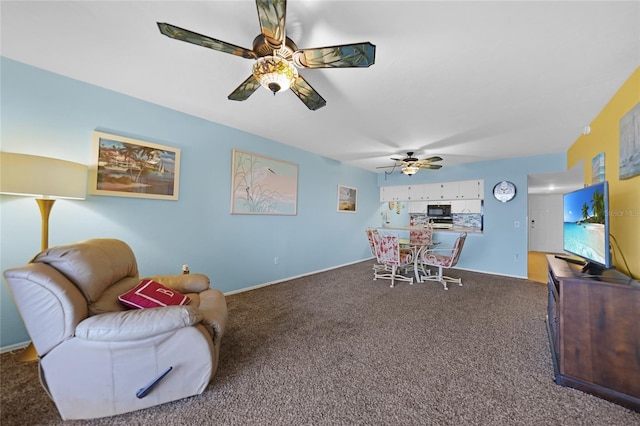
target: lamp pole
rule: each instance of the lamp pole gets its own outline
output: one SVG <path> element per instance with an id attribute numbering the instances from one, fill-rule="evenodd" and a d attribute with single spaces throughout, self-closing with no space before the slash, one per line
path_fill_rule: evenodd
<path id="1" fill-rule="evenodd" d="M 41 250 L 43 251 L 48 248 L 49 222 L 49 216 L 52 208 L 55 202 L 55 199 L 49 199 L 38 198 L 36 201 L 39 207 L 41 213 L 42 223 L 41 246 Z"/>

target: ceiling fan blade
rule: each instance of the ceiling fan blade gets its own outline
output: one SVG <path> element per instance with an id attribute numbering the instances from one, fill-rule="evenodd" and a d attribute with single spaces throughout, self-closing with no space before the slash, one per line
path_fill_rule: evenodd
<path id="1" fill-rule="evenodd" d="M 187 42 L 198 45 L 218 51 L 231 54 L 249 59 L 256 59 L 257 55 L 251 50 L 244 48 L 222 41 L 218 40 L 166 23 L 157 23 L 158 26 L 161 33 L 171 38 L 178 40 Z"/>
<path id="2" fill-rule="evenodd" d="M 442 165 L 432 164 L 420 164 L 416 166 L 420 168 L 433 169 L 438 169 L 442 168 Z"/>
<path id="3" fill-rule="evenodd" d="M 419 161 L 423 164 L 435 162 L 444 160 L 442 158 L 438 156 L 433 156 L 435 157 L 432 157 L 421 160 Z"/>
<path id="4" fill-rule="evenodd" d="M 252 74 L 246 80 L 231 93 L 228 97 L 229 100 L 242 101 L 246 100 L 250 96 L 260 87 L 260 83 Z"/>
<path id="5" fill-rule="evenodd" d="M 295 65 L 301 68 L 337 68 L 360 67 L 368 67 L 375 63 L 375 46 L 368 41 L 363 43 L 333 46 L 309 49 L 302 49 L 293 53 L 293 60 Z"/>
<path id="6" fill-rule="evenodd" d="M 311 110 L 316 110 L 325 106 L 327 101 L 319 95 L 308 83 L 303 77 L 299 76 L 291 86 L 290 88 L 301 101 Z"/>
<path id="7" fill-rule="evenodd" d="M 376 167 L 376 169 L 391 168 L 399 167 L 396 165 L 392 166 L 382 166 Z"/>
<path id="8" fill-rule="evenodd" d="M 272 1 L 260 0 L 256 0 L 256 3 L 261 31 L 268 46 L 274 49 L 279 49 L 283 44 L 285 40 L 286 1 L 287 0 L 276 0 Z"/>

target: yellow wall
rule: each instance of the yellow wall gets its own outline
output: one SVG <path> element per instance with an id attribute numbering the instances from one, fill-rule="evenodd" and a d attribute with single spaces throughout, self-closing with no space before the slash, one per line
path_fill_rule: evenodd
<path id="1" fill-rule="evenodd" d="M 640 174 L 625 180 L 619 180 L 619 143 L 620 119 L 640 102 L 640 66 L 635 71 L 593 121 L 590 125 L 591 130 L 590 134 L 580 136 L 567 152 L 568 169 L 572 167 L 580 161 L 584 161 L 585 176 L 584 180 L 585 184 L 592 184 L 591 167 L 592 159 L 601 152 L 605 152 L 605 178 L 609 183 L 609 194 L 610 228 L 613 258 L 613 262 L 616 268 L 625 273 L 629 273 L 637 279 L 640 275 Z M 630 271 L 626 268 L 621 253 L 623 254 Z"/>

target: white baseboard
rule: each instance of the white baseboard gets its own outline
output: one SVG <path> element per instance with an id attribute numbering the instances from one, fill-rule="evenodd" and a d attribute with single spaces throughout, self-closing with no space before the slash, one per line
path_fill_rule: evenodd
<path id="1" fill-rule="evenodd" d="M 22 349 L 26 348 L 32 342 L 28 341 L 18 343 L 0 348 L 0 353 L 4 353 Z"/>
<path id="2" fill-rule="evenodd" d="M 513 278 L 523 279 L 527 279 L 529 277 L 523 276 L 525 277 L 516 275 L 499 273 L 495 272 L 490 272 L 481 270 L 466 268 L 462 268 L 455 267 L 450 269 L 457 269 L 471 272 L 475 272 L 484 274 L 501 276 Z"/>
<path id="3" fill-rule="evenodd" d="M 327 271 L 350 265 L 363 262 L 374 258 L 372 257 L 335 266 L 299 275 L 285 278 L 275 281 L 265 283 L 237 290 L 230 291 L 223 294 L 226 295 L 231 295 L 253 290 L 256 289 L 283 282 L 303 277 L 308 276 Z"/>

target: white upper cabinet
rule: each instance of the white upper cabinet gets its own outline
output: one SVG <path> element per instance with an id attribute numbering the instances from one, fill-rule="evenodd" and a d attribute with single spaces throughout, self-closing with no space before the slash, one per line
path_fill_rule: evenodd
<path id="1" fill-rule="evenodd" d="M 468 181 L 447 182 L 442 184 L 442 199 L 445 200 L 470 199 L 483 199 L 483 180 L 466 180 Z"/>
<path id="2" fill-rule="evenodd" d="M 484 189 L 483 180 L 469 180 L 467 181 L 460 181 L 459 184 L 459 191 L 458 191 L 460 199 L 483 199 Z"/>
<path id="3" fill-rule="evenodd" d="M 441 200 L 454 200 L 459 198 L 459 182 L 448 182 L 440 184 L 442 188 L 441 191 Z"/>
<path id="4" fill-rule="evenodd" d="M 384 186 L 380 188 L 380 198 L 381 202 L 396 201 L 409 201 L 413 202 L 424 201 L 445 201 L 450 200 L 483 199 L 484 193 L 484 181 L 481 179 L 475 180 L 411 185 L 391 186 Z"/>
<path id="5" fill-rule="evenodd" d="M 451 200 L 451 210 L 452 214 L 465 213 L 482 213 L 482 200 L 476 199 L 461 199 L 457 200 Z"/>
<path id="6" fill-rule="evenodd" d="M 381 187 L 380 198 L 381 202 L 398 201 L 409 201 L 409 186 L 385 186 Z"/>
<path id="7" fill-rule="evenodd" d="M 434 201 L 442 199 L 442 191 L 441 184 L 437 183 L 438 184 L 424 184 L 423 189 L 424 199 L 428 201 Z"/>

